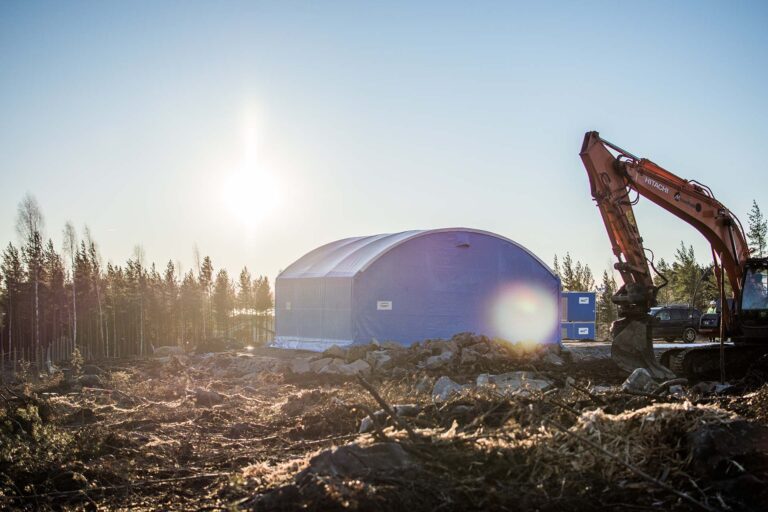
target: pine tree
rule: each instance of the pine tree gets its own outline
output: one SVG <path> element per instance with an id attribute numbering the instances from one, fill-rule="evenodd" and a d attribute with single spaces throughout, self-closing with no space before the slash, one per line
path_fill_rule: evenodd
<path id="1" fill-rule="evenodd" d="M 217 273 L 215 281 L 212 302 L 213 310 L 215 315 L 216 327 L 219 334 L 223 336 L 228 334 L 230 326 L 229 318 L 234 304 L 234 288 L 226 270 L 222 269 Z"/>
<path id="2" fill-rule="evenodd" d="M 661 288 L 659 290 L 657 294 L 657 303 L 662 305 L 673 303 L 673 293 L 671 284 L 672 276 L 672 269 L 662 256 L 655 264 L 655 267 L 658 272 L 653 278 L 654 285 L 658 287 L 665 283 L 665 279 L 667 280 L 667 284 Z"/>
<path id="3" fill-rule="evenodd" d="M 617 286 L 613 277 L 609 275 L 607 271 L 603 271 L 601 284 L 598 289 L 599 293 L 597 299 L 597 322 L 601 331 L 602 337 L 606 336 L 609 331 L 610 325 L 618 318 L 617 307 L 613 302 L 613 297 L 617 290 Z"/>
<path id="4" fill-rule="evenodd" d="M 19 358 L 19 338 L 16 333 L 19 326 L 19 315 L 20 309 L 18 306 L 19 297 L 25 276 L 19 252 L 10 242 L 3 254 L 2 269 L 5 287 L 5 309 L 6 313 L 5 320 L 5 329 L 7 330 L 8 352 L 13 362 L 13 371 L 16 372 L 16 363 Z"/>
<path id="5" fill-rule="evenodd" d="M 209 330 L 212 309 L 210 304 L 211 288 L 213 281 L 213 274 L 214 270 L 210 257 L 205 256 L 200 266 L 198 278 L 201 290 L 203 294 L 201 307 L 202 309 L 202 334 L 203 338 L 208 338 L 208 328 Z"/>
<path id="6" fill-rule="evenodd" d="M 756 201 L 753 199 L 752 207 L 748 215 L 748 231 L 747 236 L 750 248 L 757 257 L 763 257 L 766 253 L 766 248 L 768 233 L 768 222 L 764 217 Z"/>
<path id="7" fill-rule="evenodd" d="M 574 262 L 570 254 L 567 252 L 562 261 L 561 273 L 559 274 L 561 278 L 562 288 L 565 291 L 589 291 L 595 289 L 595 281 L 591 269 L 587 264 L 583 264 L 579 261 Z"/>

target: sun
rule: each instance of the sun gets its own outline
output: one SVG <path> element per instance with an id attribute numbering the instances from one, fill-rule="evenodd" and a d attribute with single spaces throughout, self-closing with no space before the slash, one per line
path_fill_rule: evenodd
<path id="1" fill-rule="evenodd" d="M 226 209 L 235 221 L 252 228 L 264 223 L 273 214 L 280 204 L 280 189 L 279 184 L 274 175 L 263 169 L 241 169 L 232 173 L 224 179 L 222 190 L 222 200 Z"/>

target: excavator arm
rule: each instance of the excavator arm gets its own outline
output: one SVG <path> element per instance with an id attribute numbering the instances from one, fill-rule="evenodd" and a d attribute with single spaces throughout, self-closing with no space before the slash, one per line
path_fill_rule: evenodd
<path id="1" fill-rule="evenodd" d="M 748 245 L 739 221 L 723 204 L 716 200 L 709 188 L 695 181 L 684 180 L 647 159 L 640 158 L 600 138 L 598 131 L 585 134 L 580 156 L 588 174 L 592 195 L 598 206 L 616 257 L 618 261 L 615 265 L 624 283 L 614 296 L 621 318 L 614 326 L 612 356 L 619 366 L 629 371 L 645 366 L 657 378 L 671 377 L 671 372 L 656 362 L 653 354 L 651 325 L 648 310 L 656 304 L 656 295 L 659 288 L 654 283 L 642 239 L 634 216 L 633 205 L 643 196 L 696 228 L 711 244 L 715 265 L 715 273 L 720 280 L 720 267 L 724 270 L 738 304 L 741 292 L 744 263 L 749 255 Z M 722 320 L 727 328 L 732 321 L 731 312 L 723 308 Z"/>

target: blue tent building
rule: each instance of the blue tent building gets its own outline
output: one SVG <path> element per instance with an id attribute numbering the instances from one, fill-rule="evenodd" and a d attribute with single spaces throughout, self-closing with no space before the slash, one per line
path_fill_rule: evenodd
<path id="1" fill-rule="evenodd" d="M 550 344 L 560 342 L 560 280 L 546 264 L 522 246 L 497 234 L 473 229 L 452 228 L 432 230 L 421 230 L 344 239 L 324 245 L 306 254 L 280 273 L 275 282 L 276 346 L 320 351 L 334 345 L 366 344 L 373 340 L 397 342 L 406 345 L 425 339 L 448 338 L 460 332 L 471 332 L 509 340 Z"/>

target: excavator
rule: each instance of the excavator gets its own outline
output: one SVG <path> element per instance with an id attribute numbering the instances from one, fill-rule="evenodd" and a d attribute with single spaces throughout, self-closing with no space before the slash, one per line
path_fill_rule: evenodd
<path id="1" fill-rule="evenodd" d="M 721 379 L 727 370 L 729 377 L 744 371 L 749 364 L 768 352 L 768 258 L 752 257 L 742 226 L 737 217 L 715 197 L 710 188 L 696 181 L 683 179 L 645 158 L 641 158 L 601 138 L 597 131 L 585 133 L 580 156 L 588 175 L 592 196 L 598 207 L 617 261 L 614 266 L 624 282 L 611 299 L 617 306 L 619 318 L 612 326 L 611 358 L 628 373 L 638 368 L 646 368 L 655 379 L 664 380 L 679 377 L 694 379 L 710 378 L 719 372 Z M 642 196 L 694 227 L 711 245 L 713 268 L 720 292 L 721 304 L 733 304 L 720 310 L 720 343 L 667 350 L 657 360 L 653 347 L 653 318 L 649 314 L 650 308 L 657 305 L 657 294 L 667 281 L 655 269 L 652 251 L 644 247 L 633 209 Z M 661 284 L 655 285 L 652 271 L 661 276 Z"/>

